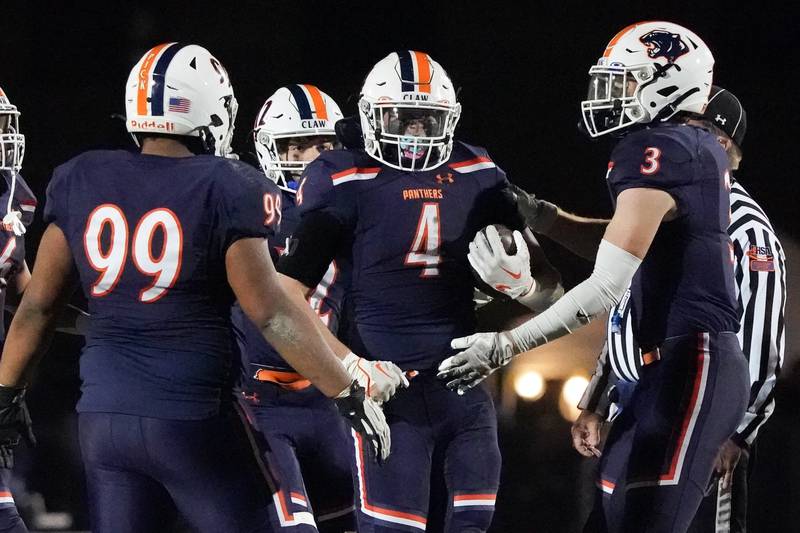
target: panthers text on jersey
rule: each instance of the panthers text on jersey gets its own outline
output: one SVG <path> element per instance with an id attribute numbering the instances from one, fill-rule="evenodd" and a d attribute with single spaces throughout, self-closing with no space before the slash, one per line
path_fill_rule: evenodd
<path id="1" fill-rule="evenodd" d="M 651 348 L 667 338 L 700 331 L 715 332 L 738 331 L 738 317 L 733 274 L 732 246 L 728 234 L 730 181 L 726 154 L 713 135 L 701 128 L 670 123 L 630 133 L 620 141 L 612 153 L 606 180 L 613 200 L 625 189 L 646 188 L 663 190 L 673 197 L 677 205 L 677 213 L 674 219 L 661 224 L 649 250 L 632 282 L 631 289 L 634 334 L 644 350 Z"/>
<path id="2" fill-rule="evenodd" d="M 231 378 L 233 346 L 229 311 L 234 299 L 226 278 L 225 255 L 228 247 L 240 238 L 265 238 L 272 234 L 281 217 L 276 207 L 280 193 L 275 185 L 245 163 L 211 156 L 172 158 L 117 151 L 86 152 L 57 168 L 47 191 L 45 221 L 55 223 L 67 237 L 88 303 L 92 321 L 81 361 L 82 395 L 77 407 L 79 412 L 109 412 L 171 419 L 198 419 L 216 415 Z"/>
<path id="3" fill-rule="evenodd" d="M 467 260 L 468 244 L 479 230 L 492 222 L 522 230 L 524 224 L 511 198 L 504 193 L 507 183 L 505 174 L 489 157 L 484 149 L 456 142 L 449 161 L 433 170 L 408 172 L 381 165 L 362 151 L 338 150 L 323 153 L 307 167 L 297 195 L 302 215 L 318 210 L 326 210 L 338 220 L 352 240 L 347 240 L 353 271 L 349 299 L 353 302 L 355 329 L 350 332 L 352 347 L 366 358 L 392 361 L 405 369 L 427 370 L 451 354 L 450 339 L 474 333 L 475 323 L 472 297 L 475 282 Z"/>

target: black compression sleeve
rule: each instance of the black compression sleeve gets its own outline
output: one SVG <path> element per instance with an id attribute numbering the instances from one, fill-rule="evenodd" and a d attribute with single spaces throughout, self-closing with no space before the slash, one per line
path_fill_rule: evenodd
<path id="1" fill-rule="evenodd" d="M 333 214 L 324 210 L 316 210 L 304 214 L 298 227 L 289 239 L 285 250 L 278 263 L 278 271 L 283 274 L 295 279 L 310 288 L 316 287 L 322 279 L 330 264 L 334 259 L 345 234 L 345 225 Z"/>

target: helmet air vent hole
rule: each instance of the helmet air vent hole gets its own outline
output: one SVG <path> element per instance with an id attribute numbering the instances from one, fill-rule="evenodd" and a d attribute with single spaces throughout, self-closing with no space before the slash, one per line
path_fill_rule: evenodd
<path id="1" fill-rule="evenodd" d="M 667 97 L 672 94 L 679 89 L 674 85 L 672 86 L 665 87 L 657 91 L 658 94 L 663 97 Z"/>

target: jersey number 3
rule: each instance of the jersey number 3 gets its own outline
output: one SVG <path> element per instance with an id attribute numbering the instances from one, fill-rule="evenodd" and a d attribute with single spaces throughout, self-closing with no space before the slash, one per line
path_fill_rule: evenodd
<path id="1" fill-rule="evenodd" d="M 153 278 L 152 283 L 140 290 L 138 300 L 144 303 L 151 303 L 161 299 L 175 283 L 180 273 L 183 238 L 181 225 L 174 212 L 166 208 L 157 208 L 146 213 L 137 223 L 132 236 L 131 253 L 134 265 L 143 274 Z M 114 290 L 121 277 L 127 260 L 129 237 L 128 221 L 120 208 L 113 204 L 103 204 L 94 209 L 88 217 L 84 237 L 84 248 L 89 264 L 101 275 L 92 285 L 90 291 L 92 296 L 99 297 L 105 296 Z M 161 233 L 161 250 L 157 257 L 153 256 L 152 245 L 157 233 Z M 110 232 L 108 249 L 104 250 L 101 241 L 103 233 L 108 228 Z"/>
<path id="2" fill-rule="evenodd" d="M 441 241 L 441 231 L 439 203 L 427 202 L 423 204 L 415 235 L 410 250 L 406 255 L 405 265 L 412 266 L 423 266 L 420 277 L 432 277 L 440 275 L 438 265 L 441 261 L 440 251 Z"/>
<path id="3" fill-rule="evenodd" d="M 660 168 L 660 163 L 661 149 L 654 147 L 648 147 L 645 151 L 645 158 L 644 162 L 640 167 L 640 173 L 644 175 L 652 175 L 658 172 Z"/>

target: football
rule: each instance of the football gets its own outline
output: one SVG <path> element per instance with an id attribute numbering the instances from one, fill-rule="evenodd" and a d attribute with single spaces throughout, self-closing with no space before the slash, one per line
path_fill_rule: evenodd
<path id="1" fill-rule="evenodd" d="M 497 230 L 501 240 L 501 242 L 507 254 L 512 255 L 516 254 L 516 244 L 513 237 L 513 232 L 507 227 L 503 225 L 499 224 L 494 224 L 494 226 Z M 485 234 L 486 227 L 480 231 Z"/>
<path id="2" fill-rule="evenodd" d="M 516 243 L 513 238 L 513 232 L 506 226 L 498 224 L 493 224 L 497 230 L 502 244 L 507 254 L 512 255 L 517 253 Z M 493 298 L 498 298 L 502 300 L 509 300 L 508 296 L 505 295 L 491 287 L 483 281 L 475 270 L 470 267 L 475 281 L 475 288 Z M 477 232 L 485 235 L 486 227 Z"/>

